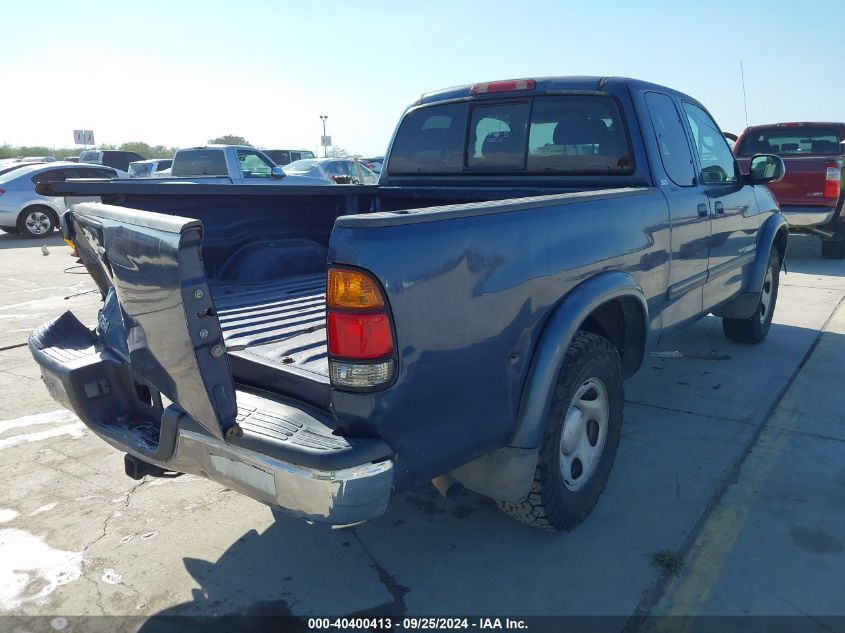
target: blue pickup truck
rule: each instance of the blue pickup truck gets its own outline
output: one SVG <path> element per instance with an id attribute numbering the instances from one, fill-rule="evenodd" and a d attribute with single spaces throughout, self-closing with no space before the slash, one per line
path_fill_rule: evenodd
<path id="1" fill-rule="evenodd" d="M 165 471 L 199 474 L 308 521 L 343 525 L 371 519 L 384 512 L 391 495 L 430 479 L 447 496 L 461 486 L 493 498 L 507 512 L 532 526 L 566 531 L 582 520 L 600 497 L 614 461 L 623 417 L 623 380 L 636 373 L 646 353 L 663 338 L 709 313 L 721 316 L 727 338 L 749 344 L 763 341 L 770 327 L 787 240 L 787 225 L 766 185 L 784 176 L 783 162 L 775 155 L 754 155 L 742 174 L 717 124 L 698 101 L 668 88 L 625 78 L 567 77 L 481 83 L 424 94 L 401 116 L 378 185 L 329 187 L 185 186 L 90 181 L 43 184 L 51 195 L 100 196 L 103 203 L 78 203 L 64 217 L 63 226 L 105 299 L 94 330 L 67 313 L 32 332 L 29 345 L 51 396 L 72 410 L 100 437 L 125 454 L 126 473 L 136 478 Z"/>

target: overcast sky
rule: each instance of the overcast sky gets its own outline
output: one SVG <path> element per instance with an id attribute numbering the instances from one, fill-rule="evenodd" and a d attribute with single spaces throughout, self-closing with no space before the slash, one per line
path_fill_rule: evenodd
<path id="1" fill-rule="evenodd" d="M 196 145 L 222 134 L 239 134 L 261 147 L 317 148 L 321 131 L 320 114 L 328 115 L 327 129 L 335 144 L 357 154 L 383 154 L 402 110 L 425 90 L 495 79 L 557 75 L 626 75 L 684 90 L 705 104 L 725 131 L 739 132 L 745 126 L 740 67 L 744 61 L 749 124 L 796 120 L 845 120 L 845 87 L 841 73 L 845 1 L 671 2 L 622 1 L 584 2 L 414 1 L 340 2 L 178 1 L 105 2 L 41 0 L 3 3 L 0 34 L 0 144 L 71 146 L 73 128 L 93 128 L 98 144 L 137 140 L 174 146 Z"/>

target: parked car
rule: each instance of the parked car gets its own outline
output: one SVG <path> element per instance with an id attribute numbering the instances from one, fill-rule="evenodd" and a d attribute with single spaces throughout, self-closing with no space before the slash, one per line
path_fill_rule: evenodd
<path id="1" fill-rule="evenodd" d="M 783 177 L 783 160 L 773 155 L 754 156 L 748 176 L 741 172 L 719 128 L 699 101 L 668 88 L 625 78 L 567 77 L 482 83 L 425 94 L 405 112 L 392 141 L 378 187 L 334 187 L 308 192 L 287 187 L 181 191 L 164 183 L 48 183 L 38 188 L 68 195 L 102 195 L 115 204 L 77 204 L 65 217 L 68 236 L 76 239 L 81 258 L 105 297 L 95 332 L 68 313 L 34 331 L 28 344 L 51 395 L 126 456 L 126 472 L 134 478 L 170 471 L 198 474 L 309 521 L 348 525 L 383 514 L 391 495 L 430 479 L 446 495 L 459 484 L 495 499 L 507 513 L 533 526 L 563 530 L 580 523 L 600 497 L 614 461 L 623 417 L 623 379 L 633 376 L 657 342 L 711 312 L 721 317 L 725 336 L 745 344 L 762 342 L 770 328 L 789 233 L 768 186 Z"/>
<path id="2" fill-rule="evenodd" d="M 380 174 L 382 170 L 382 166 L 385 158 L 381 156 L 377 157 L 363 158 L 359 159 L 362 164 L 376 174 Z"/>
<path id="3" fill-rule="evenodd" d="M 34 238 L 48 236 L 58 224 L 60 215 L 66 210 L 65 198 L 61 196 L 47 196 L 39 194 L 35 191 L 36 184 L 43 182 L 57 183 L 72 178 L 114 178 L 117 174 L 115 170 L 95 165 L 76 164 L 68 162 L 52 162 L 23 165 L 16 169 L 0 174 L 0 230 L 9 233 L 19 233 L 26 237 Z M 99 197 L 89 197 L 88 200 L 99 200 Z"/>
<path id="4" fill-rule="evenodd" d="M 121 178 L 129 178 L 128 170 L 131 162 L 147 160 L 146 158 L 135 152 L 119 150 L 86 150 L 80 153 L 79 158 L 79 163 L 95 164 L 107 166 L 112 168 L 118 171 Z"/>
<path id="5" fill-rule="evenodd" d="M 274 184 L 297 185 L 325 185 L 326 183 L 317 178 L 296 176 L 290 177 L 263 152 L 249 146 L 231 145 L 209 145 L 198 147 L 181 149 L 176 152 L 170 169 L 172 178 L 188 178 L 199 183 L 212 184 Z"/>
<path id="6" fill-rule="evenodd" d="M 39 163 L 55 162 L 57 159 L 53 156 L 28 156 L 26 157 L 22 157 L 15 159 L 17 162 L 28 163 L 32 163 L 41 162 Z"/>
<path id="7" fill-rule="evenodd" d="M 824 258 L 837 259 L 845 258 L 845 214 L 842 207 L 845 202 L 845 145 L 845 123 L 796 122 L 748 127 L 739 138 L 734 150 L 742 168 L 746 171 L 753 155 L 763 153 L 780 155 L 787 168 L 785 179 L 770 186 L 793 233 L 807 233 L 821 236 L 821 252 Z"/>
<path id="8" fill-rule="evenodd" d="M 169 171 L 173 161 L 172 159 L 151 159 L 147 160 L 130 162 L 128 172 L 130 178 L 143 178 L 169 176 L 171 172 Z"/>
<path id="9" fill-rule="evenodd" d="M 306 150 L 267 149 L 262 151 L 273 160 L 276 165 L 283 166 L 295 161 L 304 159 L 315 158 L 315 155 L 312 151 Z"/>
<path id="10" fill-rule="evenodd" d="M 285 172 L 291 175 L 306 176 L 321 179 L 333 184 L 376 184 L 379 176 L 359 162 L 357 168 L 355 161 L 350 159 L 324 158 L 322 159 L 309 159 L 293 162 L 283 168 Z"/>

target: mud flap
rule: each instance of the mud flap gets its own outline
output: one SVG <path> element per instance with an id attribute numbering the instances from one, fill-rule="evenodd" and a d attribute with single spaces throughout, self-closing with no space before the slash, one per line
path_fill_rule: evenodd
<path id="1" fill-rule="evenodd" d="M 75 243 L 81 259 L 106 298 L 98 317 L 97 336 L 100 342 L 122 360 L 134 374 L 172 400 L 215 437 L 222 439 L 238 437 L 241 431 L 236 421 L 237 410 L 234 386 L 221 330 L 201 260 L 202 224 L 197 220 L 94 203 L 75 204 L 66 221 L 66 229 Z"/>

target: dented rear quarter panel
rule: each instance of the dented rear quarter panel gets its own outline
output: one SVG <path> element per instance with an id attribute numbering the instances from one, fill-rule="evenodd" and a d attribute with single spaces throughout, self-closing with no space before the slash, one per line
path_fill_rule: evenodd
<path id="1" fill-rule="evenodd" d="M 397 486 L 443 473 L 474 458 L 506 445 L 515 431 L 517 412 L 531 360 L 545 323 L 555 306 L 577 285 L 607 270 L 630 273 L 643 290 L 652 319 L 648 326 L 652 341 L 658 337 L 669 263 L 669 210 L 664 196 L 657 188 L 641 188 L 624 192 L 583 194 L 539 206 L 530 202 L 515 210 L 500 211 L 493 202 L 485 215 L 473 204 L 474 215 L 434 221 L 442 211 L 423 211 L 432 221 L 415 221 L 388 226 L 346 226 L 339 220 L 331 236 L 329 262 L 360 267 L 373 272 L 385 289 L 393 316 L 399 361 L 396 382 L 386 390 L 369 394 L 333 391 L 332 404 L 339 426 L 354 434 L 378 435 L 397 452 Z"/>

